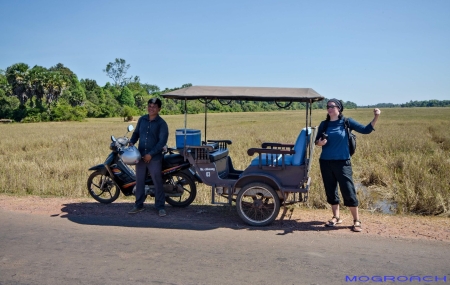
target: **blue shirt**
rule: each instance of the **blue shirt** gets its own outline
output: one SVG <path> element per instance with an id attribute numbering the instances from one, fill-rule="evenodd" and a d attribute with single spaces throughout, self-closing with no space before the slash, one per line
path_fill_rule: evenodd
<path id="1" fill-rule="evenodd" d="M 322 147 L 322 152 L 320 158 L 322 160 L 346 160 L 350 159 L 350 155 L 348 141 L 348 136 L 345 130 L 344 122 L 344 118 L 333 121 L 329 121 L 327 129 L 325 133 L 328 135 L 327 143 Z M 374 129 L 371 123 L 366 126 L 359 123 L 351 118 L 348 118 L 350 129 L 362 134 L 367 134 L 371 133 Z M 324 131 L 324 122 L 323 120 L 319 126 L 317 135 L 315 140 L 319 140 L 319 139 Z"/>
<path id="2" fill-rule="evenodd" d="M 129 142 L 135 144 L 139 138 L 139 142 L 138 149 L 143 157 L 147 154 L 149 154 L 152 156 L 152 160 L 158 160 L 162 159 L 162 153 L 163 147 L 167 144 L 168 136 L 168 126 L 166 122 L 158 115 L 153 120 L 149 121 L 149 115 L 144 115 L 139 118 L 137 123 L 136 128 Z"/>

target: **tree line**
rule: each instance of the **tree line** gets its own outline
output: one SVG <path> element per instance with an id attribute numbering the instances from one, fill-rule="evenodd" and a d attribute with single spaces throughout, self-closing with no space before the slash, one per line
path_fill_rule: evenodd
<path id="1" fill-rule="evenodd" d="M 450 100 L 433 100 L 413 101 L 412 100 L 409 102 L 400 104 L 386 103 L 379 103 L 375 105 L 363 106 L 358 106 L 363 108 L 365 107 L 370 108 L 374 107 L 379 108 L 394 108 L 403 107 L 401 108 L 408 107 L 450 107 Z"/>
<path id="2" fill-rule="evenodd" d="M 78 79 L 77 75 L 67 67 L 60 63 L 48 68 L 36 65 L 32 67 L 24 63 L 13 64 L 4 70 L 0 70 L 0 119 L 8 119 L 21 122 L 70 121 L 81 121 L 86 118 L 122 117 L 127 118 L 145 114 L 147 102 L 151 97 L 159 97 L 163 102 L 162 115 L 184 113 L 184 103 L 179 100 L 162 99 L 161 94 L 182 88 L 192 86 L 190 82 L 179 87 L 162 89 L 155 85 L 141 82 L 140 76 L 127 76 L 130 65 L 123 59 L 116 58 L 114 62 L 108 63 L 103 71 L 112 80 L 100 87 L 94 79 Z M 279 106 L 274 102 L 242 101 L 225 102 L 214 100 L 207 103 L 208 112 L 240 112 L 271 111 L 280 110 Z M 193 100 L 187 103 L 189 113 L 204 113 L 205 103 Z M 284 109 L 289 110 L 305 109 L 305 103 L 294 102 Z M 313 103 L 313 108 L 326 109 L 326 100 Z M 355 103 L 348 101 L 343 104 L 349 109 L 358 107 Z"/>

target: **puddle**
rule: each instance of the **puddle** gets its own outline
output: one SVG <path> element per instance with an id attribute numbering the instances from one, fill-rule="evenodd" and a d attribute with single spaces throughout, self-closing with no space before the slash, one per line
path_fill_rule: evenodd
<path id="1" fill-rule="evenodd" d="M 396 213 L 396 209 L 397 207 L 395 202 L 378 197 L 377 198 L 378 194 L 360 183 L 355 183 L 355 187 L 357 192 L 361 192 L 363 196 L 363 199 L 365 199 L 369 201 L 369 209 L 370 211 L 374 211 L 386 214 L 394 214 Z"/>
<path id="2" fill-rule="evenodd" d="M 395 214 L 396 210 L 396 205 L 394 202 L 385 200 L 381 200 L 379 201 L 374 203 L 374 207 L 376 210 L 377 211 L 386 214 Z"/>

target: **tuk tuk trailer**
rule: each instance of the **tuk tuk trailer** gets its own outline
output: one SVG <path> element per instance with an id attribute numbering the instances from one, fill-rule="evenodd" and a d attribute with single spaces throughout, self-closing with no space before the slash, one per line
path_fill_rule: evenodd
<path id="1" fill-rule="evenodd" d="M 204 184 L 211 186 L 211 204 L 217 204 L 216 195 L 227 198 L 227 204 L 231 205 L 234 200 L 238 214 L 243 221 L 252 226 L 265 226 L 273 222 L 279 214 L 280 207 L 307 200 L 311 182 L 310 172 L 317 126 L 311 126 L 312 104 L 325 98 L 310 88 L 236 87 L 197 86 L 192 86 L 163 94 L 161 97 L 184 101 L 185 117 L 184 127 L 185 127 L 183 148 L 179 151 L 189 162 Z M 228 104 L 233 100 L 262 101 L 275 102 L 278 107 L 286 108 L 294 102 L 305 102 L 305 126 L 300 132 L 295 142 L 286 143 L 274 142 L 264 142 L 259 146 L 246 150 L 249 156 L 257 155 L 245 169 L 241 170 L 235 169 L 228 151 L 233 142 L 225 138 L 207 139 L 207 104 L 213 100 L 218 100 L 223 104 Z M 205 119 L 204 140 L 200 143 L 193 143 L 186 140 L 187 123 L 187 100 L 199 100 L 205 104 Z"/>

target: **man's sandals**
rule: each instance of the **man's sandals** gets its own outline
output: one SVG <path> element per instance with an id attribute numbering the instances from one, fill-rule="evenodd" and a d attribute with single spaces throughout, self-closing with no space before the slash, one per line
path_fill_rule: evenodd
<path id="1" fill-rule="evenodd" d="M 343 221 L 339 217 L 333 216 L 331 220 L 328 221 L 325 225 L 325 226 L 329 227 L 333 227 L 337 225 L 337 224 L 341 224 Z"/>
<path id="2" fill-rule="evenodd" d="M 354 224 L 351 229 L 352 229 L 352 231 L 356 232 L 360 232 L 362 231 L 361 222 L 360 220 L 354 220 Z"/>

